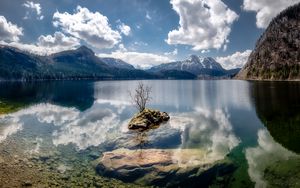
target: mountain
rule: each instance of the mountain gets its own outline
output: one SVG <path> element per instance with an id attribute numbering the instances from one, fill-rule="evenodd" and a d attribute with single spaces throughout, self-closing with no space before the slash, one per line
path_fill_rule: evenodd
<path id="1" fill-rule="evenodd" d="M 152 67 L 152 68 L 148 70 L 151 72 L 159 72 L 168 70 L 172 70 L 183 71 L 191 73 L 201 78 L 224 77 L 229 77 L 232 75 L 230 74 L 235 74 L 239 71 L 238 69 L 234 70 L 226 70 L 217 62 L 212 58 L 210 57 L 205 57 L 203 58 L 195 55 L 191 55 L 187 60 L 180 61 L 162 64 L 157 66 Z"/>
<path id="2" fill-rule="evenodd" d="M 131 65 L 119 59 L 109 58 L 98 58 L 92 50 L 85 46 L 82 46 L 76 49 L 64 51 L 46 56 L 41 56 L 29 53 L 13 47 L 0 45 L 0 80 L 45 80 L 68 79 L 150 79 L 193 79 L 202 78 L 206 79 L 219 78 L 230 78 L 238 72 L 238 70 L 226 70 L 211 57 L 203 58 L 193 55 L 188 60 L 164 64 L 154 67 L 147 71 L 136 69 Z"/>
<path id="3" fill-rule="evenodd" d="M 0 45 L 0 80 L 6 79 L 7 80 L 18 78 L 39 79 L 42 75 L 47 77 L 49 70 L 45 69 L 47 70 L 45 72 L 41 72 L 41 68 L 46 67 L 46 62 L 42 60 L 44 58 L 24 52 L 16 48 Z"/>
<path id="4" fill-rule="evenodd" d="M 82 46 L 77 49 L 73 50 L 64 51 L 50 55 L 50 56 L 46 58 L 48 59 L 49 63 L 55 71 L 56 72 L 63 72 L 68 75 L 71 73 L 73 75 L 84 78 L 95 77 L 100 78 L 111 77 L 115 76 L 112 73 L 111 69 L 107 64 L 102 61 L 95 55 L 93 51 L 85 46 Z"/>
<path id="5" fill-rule="evenodd" d="M 93 51 L 85 46 L 82 46 L 77 49 L 73 50 L 64 51 L 47 56 L 40 56 L 22 51 L 16 48 L 2 45 L 0 47 L 0 80 L 29 80 L 62 79 L 151 79 L 158 78 L 157 75 L 140 70 L 120 68 L 117 66 L 110 66 L 107 64 L 100 58 L 95 55 Z"/>
<path id="6" fill-rule="evenodd" d="M 101 58 L 101 61 L 105 63 L 109 66 L 117 68 L 128 69 L 132 70 L 135 69 L 134 66 L 119 59 L 111 58 Z"/>
<path id="7" fill-rule="evenodd" d="M 156 72 L 156 76 L 157 75 L 163 78 L 170 79 L 196 79 L 197 77 L 197 76 L 191 73 L 186 71 L 172 70 L 162 70 L 158 72 Z"/>
<path id="8" fill-rule="evenodd" d="M 249 57 L 248 61 L 243 68 L 235 78 L 241 79 L 258 80 L 300 80 L 300 11 L 300 3 L 288 8 L 275 17 L 271 22 L 265 31 L 259 39 L 256 44 L 255 48 Z"/>

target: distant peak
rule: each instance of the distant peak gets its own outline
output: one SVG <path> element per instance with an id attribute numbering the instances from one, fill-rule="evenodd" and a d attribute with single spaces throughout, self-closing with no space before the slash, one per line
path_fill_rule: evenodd
<path id="1" fill-rule="evenodd" d="M 190 59 L 197 59 L 200 58 L 196 55 L 192 55 L 194 54 L 190 55 Z"/>
<path id="2" fill-rule="evenodd" d="M 215 61 L 215 59 L 211 57 L 205 57 L 204 59 L 211 61 Z"/>
<path id="3" fill-rule="evenodd" d="M 196 55 L 190 55 L 188 59 L 188 61 L 193 62 L 199 62 L 199 57 Z"/>
<path id="4" fill-rule="evenodd" d="M 78 49 L 77 47 L 77 51 L 80 51 L 92 54 L 94 54 L 93 50 L 92 50 L 86 46 L 84 45 L 80 46 Z"/>

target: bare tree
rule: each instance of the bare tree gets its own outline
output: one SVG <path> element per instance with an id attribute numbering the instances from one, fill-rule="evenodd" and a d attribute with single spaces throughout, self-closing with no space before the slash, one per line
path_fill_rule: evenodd
<path id="1" fill-rule="evenodd" d="M 146 105 L 151 99 L 150 95 L 151 93 L 151 87 L 147 86 L 146 86 L 141 82 L 139 82 L 139 83 L 136 89 L 135 88 L 135 93 L 133 94 L 130 92 L 129 91 L 132 100 L 138 110 L 141 112 L 145 109 Z"/>

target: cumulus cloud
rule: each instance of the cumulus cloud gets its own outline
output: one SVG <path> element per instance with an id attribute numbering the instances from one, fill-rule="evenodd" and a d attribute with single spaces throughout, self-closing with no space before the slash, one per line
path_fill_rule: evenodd
<path id="1" fill-rule="evenodd" d="M 240 68 L 243 67 L 246 62 L 247 62 L 248 58 L 252 51 L 251 50 L 247 50 L 243 52 L 235 52 L 235 53 L 225 57 L 217 57 L 216 60 L 218 62 L 222 65 L 223 68 L 228 69 Z"/>
<path id="2" fill-rule="evenodd" d="M 125 51 L 116 51 L 109 54 L 101 53 L 103 54 L 98 54 L 99 57 L 109 57 L 121 59 L 126 62 L 131 64 L 137 68 L 146 69 L 156 65 L 158 65 L 162 63 L 167 63 L 173 61 L 173 60 L 166 56 L 150 53 L 133 52 Z"/>
<path id="3" fill-rule="evenodd" d="M 228 8 L 221 0 L 170 0 L 173 8 L 179 16 L 179 26 L 177 29 L 173 30 L 168 33 L 168 38 L 166 42 L 171 45 L 180 44 L 193 46 L 192 50 L 204 50 L 212 48 L 219 49 L 225 44 L 229 42 L 227 39 L 231 31 L 231 24 L 239 17 L 236 13 Z"/>
<path id="4" fill-rule="evenodd" d="M 80 44 L 80 40 L 76 38 L 64 35 L 63 33 L 59 32 L 55 32 L 54 35 L 45 35 L 47 36 L 41 35 L 38 39 L 38 43 L 26 44 L 19 42 L 0 42 L 0 44 L 12 46 L 28 52 L 40 55 L 47 55 L 65 50 L 68 50 L 73 49 L 79 46 Z"/>
<path id="5" fill-rule="evenodd" d="M 256 12 L 256 24 L 258 28 L 266 28 L 272 19 L 273 18 L 279 13 L 286 8 L 298 2 L 300 2 L 299 0 L 244 0 L 243 5 L 243 9 L 247 11 L 252 11 Z"/>
<path id="6" fill-rule="evenodd" d="M 127 36 L 130 35 L 131 31 L 131 28 L 127 25 L 123 24 L 125 23 L 121 23 L 117 26 L 121 33 L 122 33 Z"/>
<path id="7" fill-rule="evenodd" d="M 39 46 L 48 47 L 59 47 L 63 48 L 65 47 L 69 48 L 71 47 L 78 46 L 80 43 L 79 39 L 73 37 L 69 37 L 60 32 L 55 32 L 53 36 L 51 35 L 46 35 L 48 36 L 41 35 L 38 39 L 38 44 Z"/>
<path id="8" fill-rule="evenodd" d="M 173 55 L 174 56 L 178 54 L 178 52 L 177 48 L 175 49 L 171 52 L 165 52 L 164 55 L 169 56 L 169 55 Z"/>
<path id="9" fill-rule="evenodd" d="M 21 27 L 16 26 L 18 25 L 13 24 L 7 20 L 6 19 L 4 16 L 0 16 L 0 37 L 2 41 L 19 41 L 19 36 L 22 36 L 23 34 L 23 28 Z"/>
<path id="10" fill-rule="evenodd" d="M 35 3 L 31 1 L 27 1 L 22 5 L 25 7 L 28 9 L 29 9 L 26 13 L 25 17 L 24 18 L 24 19 L 28 19 L 30 15 L 30 11 L 35 12 L 37 16 L 37 19 L 41 20 L 45 17 L 42 15 L 41 6 L 39 3 Z"/>
<path id="11" fill-rule="evenodd" d="M 119 32 L 112 29 L 108 21 L 107 17 L 98 12 L 92 13 L 86 8 L 82 8 L 79 5 L 73 15 L 66 12 L 62 13 L 56 11 L 53 16 L 53 25 L 56 27 L 60 27 L 64 32 L 69 34 L 75 37 L 83 40 L 90 45 L 94 47 L 102 49 L 105 48 L 111 48 L 120 42 L 121 36 Z"/>
<path id="12" fill-rule="evenodd" d="M 118 45 L 118 51 L 122 51 L 123 52 L 127 51 L 127 49 L 124 45 L 124 43 L 123 45 L 122 43 Z"/>

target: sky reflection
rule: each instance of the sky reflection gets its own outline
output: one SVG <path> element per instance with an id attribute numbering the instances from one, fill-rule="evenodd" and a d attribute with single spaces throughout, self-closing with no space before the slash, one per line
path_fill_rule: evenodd
<path id="1" fill-rule="evenodd" d="M 255 182 L 255 187 L 267 187 L 267 183 L 264 178 L 264 171 L 267 167 L 272 165 L 279 161 L 287 160 L 291 157 L 300 157 L 294 153 L 286 149 L 276 142 L 274 140 L 266 129 L 262 129 L 258 131 L 258 146 L 251 148 L 247 148 L 246 151 L 246 158 L 248 162 L 249 167 L 248 170 L 249 175 L 252 181 Z"/>
<path id="2" fill-rule="evenodd" d="M 203 157 L 199 160 L 197 157 L 198 163 L 211 163 L 215 161 L 223 159 L 233 148 L 237 146 L 240 142 L 239 138 L 235 135 L 233 131 L 232 126 L 228 118 L 228 114 L 223 110 L 219 109 L 211 111 L 204 109 L 197 109 L 192 112 L 186 113 L 180 113 L 172 114 L 170 122 L 170 126 L 173 128 L 179 129 L 182 131 L 181 138 L 181 144 L 178 152 L 180 156 L 181 149 L 191 148 L 201 150 Z"/>

